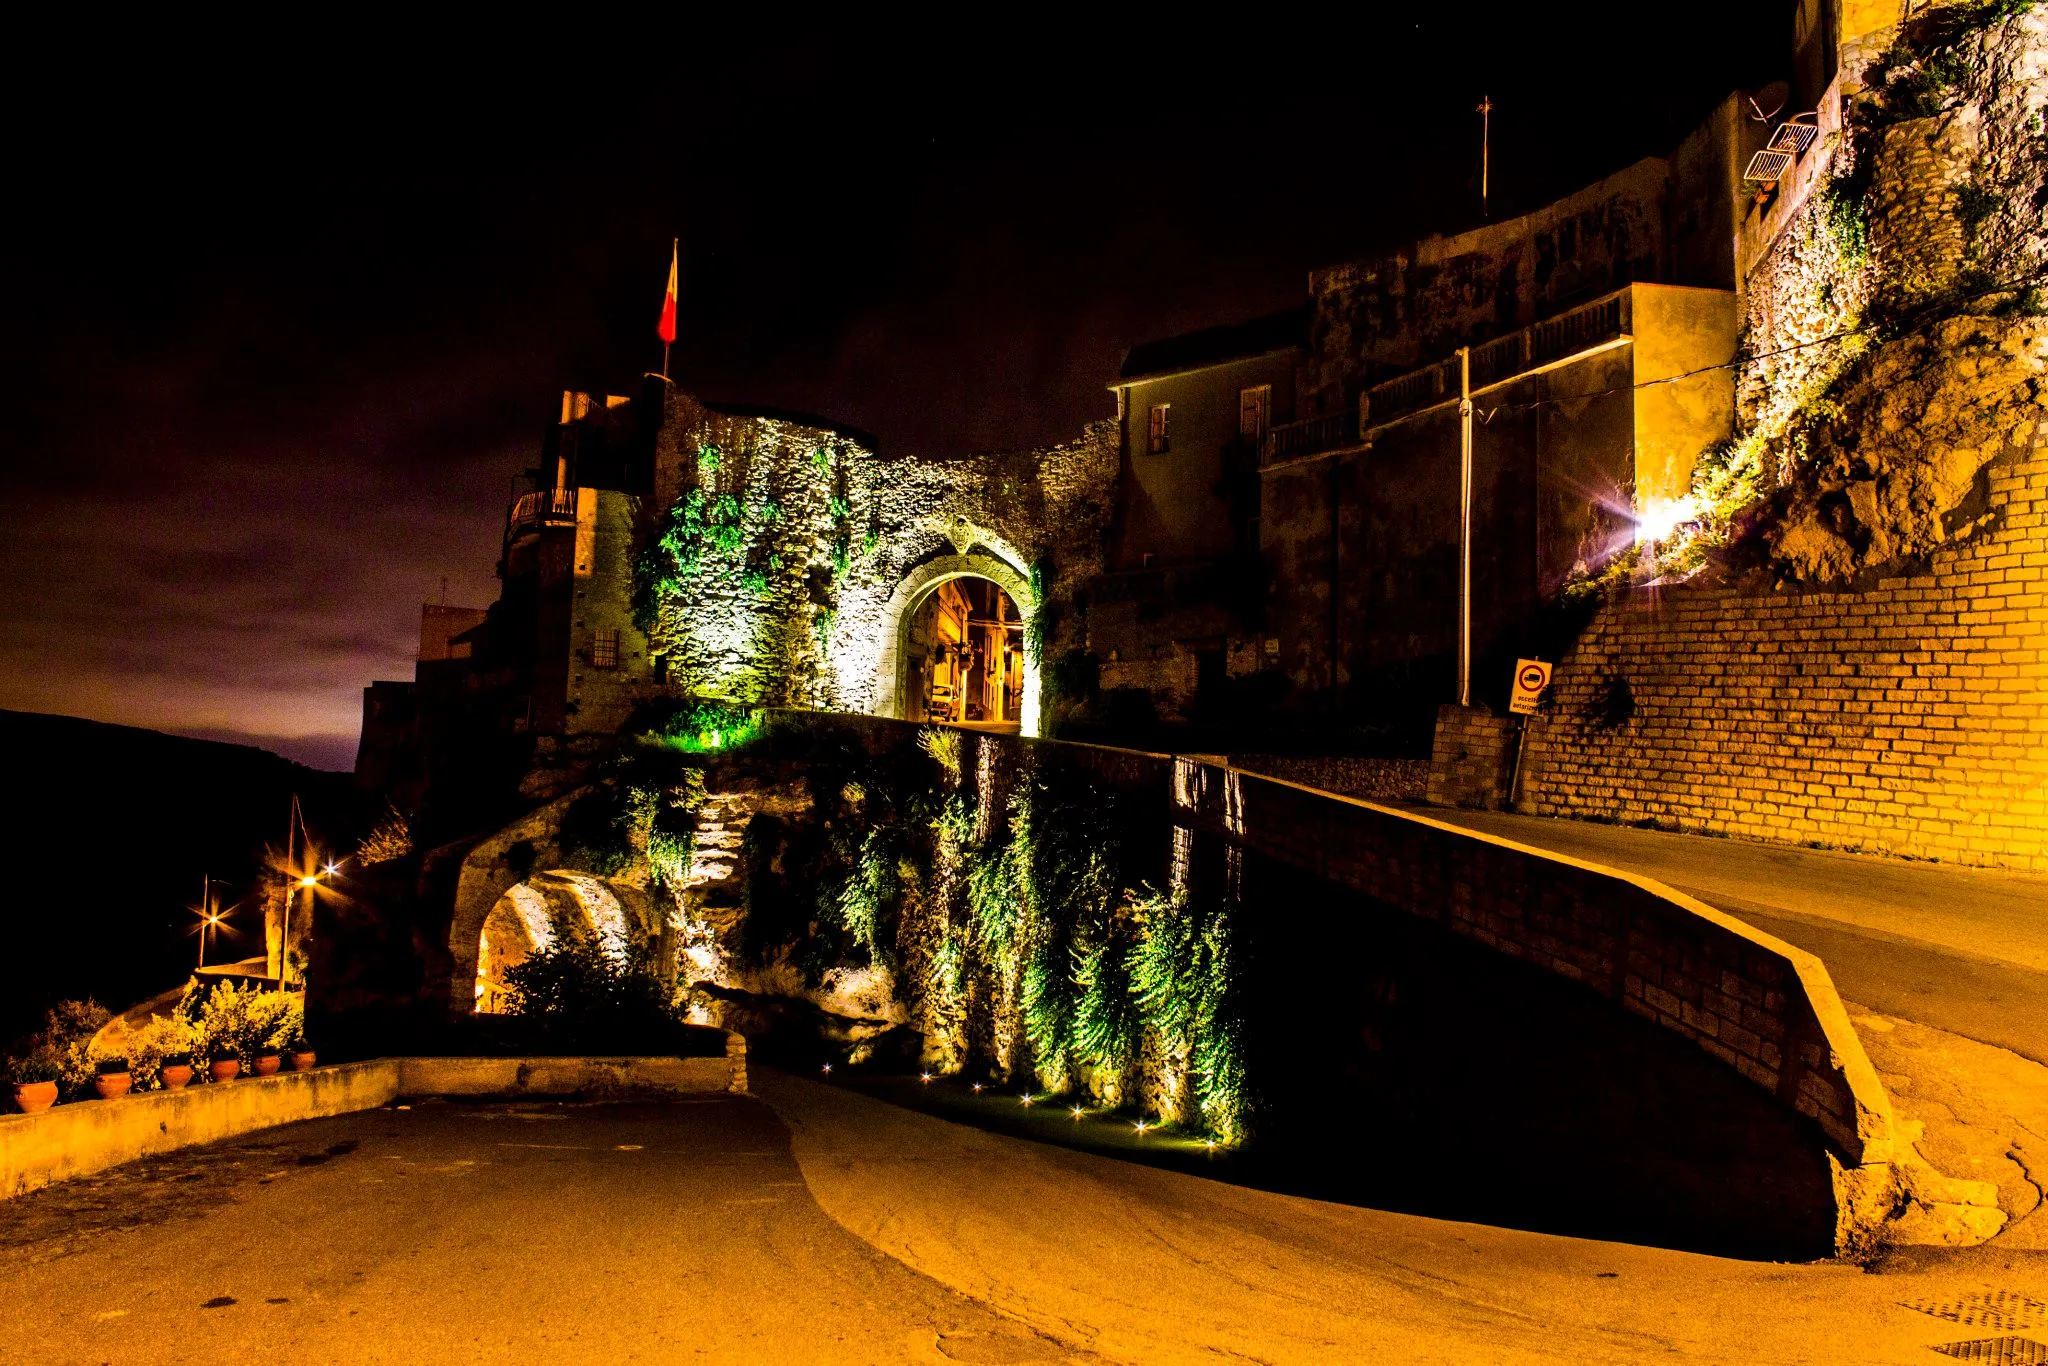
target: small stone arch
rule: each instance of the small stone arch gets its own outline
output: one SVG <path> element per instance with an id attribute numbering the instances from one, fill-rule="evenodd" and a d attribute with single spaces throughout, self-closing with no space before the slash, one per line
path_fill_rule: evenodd
<path id="1" fill-rule="evenodd" d="M 995 583 L 1017 606 L 1029 636 L 1029 624 L 1039 607 L 1028 575 L 1007 560 L 979 549 L 937 557 L 915 567 L 895 588 L 882 611 L 882 645 L 877 667 L 873 705 L 874 715 L 900 717 L 908 683 L 908 635 L 915 612 L 942 583 L 956 578 L 979 577 Z M 1027 649 L 1024 666 L 1024 686 L 1020 731 L 1027 736 L 1038 735 L 1040 711 L 1039 663 Z"/>

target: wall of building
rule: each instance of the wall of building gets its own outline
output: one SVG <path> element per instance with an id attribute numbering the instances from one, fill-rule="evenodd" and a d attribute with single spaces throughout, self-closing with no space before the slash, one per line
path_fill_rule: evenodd
<path id="1" fill-rule="evenodd" d="M 1730 364 L 1736 356 L 1742 323 L 1736 294 L 1728 290 L 1638 284 L 1631 288 L 1634 436 L 1632 493 L 1638 510 L 1685 498 L 1691 493 L 1697 462 L 1703 453 L 1729 439 L 1735 430 L 1735 383 Z"/>
<path id="2" fill-rule="evenodd" d="M 1267 623 L 1296 706 L 1335 710 L 1365 725 L 1400 706 L 1405 720 L 1426 730 L 1437 704 L 1452 698 L 1458 630 L 1460 423 L 1454 402 L 1372 429 L 1369 446 L 1265 470 L 1261 538 L 1272 576 Z M 1488 389 L 1475 401 L 1473 476 L 1473 634 L 1475 662 L 1510 661 L 1543 628 L 1542 613 L 1570 572 L 1626 543 L 1637 425 L 1632 397 L 1633 349 L 1625 342 Z"/>
<path id="3" fill-rule="evenodd" d="M 1256 442 L 1240 439 L 1240 391 L 1260 384 L 1272 388 L 1272 424 L 1292 420 L 1295 354 L 1287 353 L 1221 363 L 1188 373 L 1131 382 L 1124 391 L 1123 440 L 1126 479 L 1119 491 L 1109 567 L 1114 570 L 1139 569 L 1148 561 L 1169 564 L 1241 553 L 1252 548 L 1251 525 L 1257 515 Z M 1169 404 L 1171 450 L 1161 453 L 1150 452 L 1148 422 L 1152 406 Z"/>
<path id="4" fill-rule="evenodd" d="M 570 735 L 610 735 L 625 722 L 636 703 L 650 693 L 654 679 L 647 638 L 633 618 L 633 573 L 645 499 L 624 491 L 580 488 L 571 591 L 572 619 L 564 730 Z M 614 667 L 600 667 L 601 632 L 616 642 Z"/>
<path id="5" fill-rule="evenodd" d="M 1309 359 L 1302 370 L 1303 410 L 1337 411 L 1350 404 L 1367 384 L 1448 353 L 1460 345 L 1500 335 L 1631 282 L 1666 278 L 1665 207 L 1671 168 L 1662 158 L 1647 158 L 1539 211 L 1449 237 L 1432 236 L 1397 254 L 1310 272 L 1309 291 L 1315 308 Z"/>

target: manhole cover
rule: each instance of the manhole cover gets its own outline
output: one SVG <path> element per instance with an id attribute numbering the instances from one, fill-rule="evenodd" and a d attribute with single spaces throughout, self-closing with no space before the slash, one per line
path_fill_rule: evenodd
<path id="1" fill-rule="evenodd" d="M 1991 1290 L 1942 1299 L 1902 1302 L 1903 1307 L 1968 1326 L 2010 1333 L 2048 1326 L 2048 1303 L 2017 1292 L 2002 1290 Z"/>
<path id="2" fill-rule="evenodd" d="M 2041 1363 L 2048 1363 L 2048 1346 L 2027 1338 L 2006 1336 L 1934 1346 L 1932 1351 L 1967 1362 L 1991 1363 L 1995 1366 L 2036 1366 Z"/>

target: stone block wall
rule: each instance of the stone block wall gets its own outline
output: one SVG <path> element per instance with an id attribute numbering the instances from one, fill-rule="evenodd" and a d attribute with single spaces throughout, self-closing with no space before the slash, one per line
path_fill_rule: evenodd
<path id="1" fill-rule="evenodd" d="M 2048 873 L 2048 454 L 2048 434 L 2038 432 L 1988 465 L 1985 509 L 1995 528 L 1976 542 L 1934 552 L 1925 567 L 1859 589 L 1751 592 L 1724 587 L 1645 588 L 1603 610 L 1556 672 L 1547 707 L 1532 725 L 1522 786 L 1523 807 L 1547 815 L 1657 821 L 1673 828 Z"/>
<path id="2" fill-rule="evenodd" d="M 1499 808 L 1506 799 L 1519 733 L 1513 717 L 1497 715 L 1484 708 L 1445 704 L 1439 712 L 1425 795 L 1432 805 L 1488 809 Z"/>

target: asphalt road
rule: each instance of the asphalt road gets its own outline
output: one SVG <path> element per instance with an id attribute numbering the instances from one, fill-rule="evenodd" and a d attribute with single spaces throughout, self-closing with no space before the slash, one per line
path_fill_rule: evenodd
<path id="1" fill-rule="evenodd" d="M 1822 958 L 1842 996 L 1868 1008 L 2011 1050 L 2048 1065 L 2048 880 L 1991 871 L 1503 813 L 1430 810 L 1428 816 L 1526 844 L 1653 877 Z"/>
<path id="2" fill-rule="evenodd" d="M 1932 1347 L 2016 1332 L 2048 1339 L 2048 1254 L 1982 1249 L 1891 1263 L 1879 1276 L 1849 1266 L 1750 1263 L 1329 1205 L 992 1134 L 760 1069 L 761 1098 L 624 1106 L 430 1104 L 295 1125 L 0 1202 L 0 1360 L 11 1362 L 364 1361 L 733 1362 L 1641 1362 L 1645 1361 L 1926 1363 Z"/>
<path id="3" fill-rule="evenodd" d="M 130 1167 L 0 1203 L 0 1362 L 899 1362 L 1087 1360 L 889 1259 L 828 1219 L 810 1198 L 780 1122 L 756 1100 L 716 1097 L 695 1103 L 606 1106 L 429 1104 L 304 1123 Z"/>

